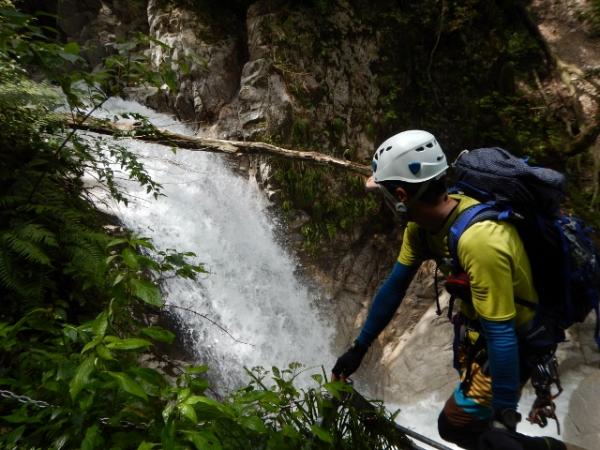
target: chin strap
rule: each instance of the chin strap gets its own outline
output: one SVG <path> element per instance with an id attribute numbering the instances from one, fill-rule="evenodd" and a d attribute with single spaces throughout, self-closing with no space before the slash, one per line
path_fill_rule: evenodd
<path id="1" fill-rule="evenodd" d="M 431 181 L 427 181 L 419 184 L 420 186 L 416 193 L 406 202 L 400 202 L 388 189 L 381 185 L 378 185 L 383 195 L 385 202 L 390 208 L 393 212 L 396 218 L 403 220 L 408 210 L 424 193 L 428 187 Z"/>

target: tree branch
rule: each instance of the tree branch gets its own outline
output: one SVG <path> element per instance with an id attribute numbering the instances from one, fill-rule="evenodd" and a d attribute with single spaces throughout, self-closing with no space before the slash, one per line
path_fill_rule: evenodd
<path id="1" fill-rule="evenodd" d="M 594 144 L 600 134 L 600 120 L 597 119 L 593 124 L 589 125 L 581 131 L 565 150 L 564 154 L 569 158 L 585 152 Z"/>
<path id="2" fill-rule="evenodd" d="M 172 304 L 164 304 L 165 307 L 173 308 L 181 310 L 188 312 L 205 319 L 215 326 L 231 338 L 235 342 L 250 346 L 255 347 L 255 345 L 238 339 L 233 336 L 228 330 L 218 323 L 206 315 L 198 312 L 194 310 L 184 307 Z"/>
<path id="3" fill-rule="evenodd" d="M 145 129 L 136 129 L 135 125 L 130 124 L 114 123 L 106 120 L 90 119 L 83 123 L 66 118 L 67 123 L 72 128 L 107 135 L 115 135 L 153 143 L 195 151 L 203 151 L 229 154 L 234 155 L 266 154 L 271 156 L 308 162 L 344 170 L 367 176 L 371 176 L 371 168 L 366 165 L 333 157 L 319 152 L 294 150 L 278 147 L 274 145 L 262 142 L 249 142 L 215 139 L 196 136 L 189 136 L 171 132 L 165 129 L 155 128 L 149 132 Z"/>

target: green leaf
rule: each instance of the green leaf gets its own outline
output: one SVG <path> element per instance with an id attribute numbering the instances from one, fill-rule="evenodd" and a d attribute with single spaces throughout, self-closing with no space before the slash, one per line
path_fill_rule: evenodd
<path id="1" fill-rule="evenodd" d="M 95 355 L 90 355 L 79 365 L 74 376 L 69 385 L 69 389 L 70 395 L 73 400 L 77 397 L 78 393 L 87 385 L 89 384 L 89 378 L 94 369 Z"/>
<path id="2" fill-rule="evenodd" d="M 148 399 L 146 394 L 140 385 L 126 374 L 127 373 L 122 372 L 118 372 L 108 371 L 107 373 L 114 378 L 118 382 L 121 389 L 128 393 L 143 399 L 146 400 Z"/>
<path id="3" fill-rule="evenodd" d="M 107 311 L 103 311 L 103 312 L 99 314 L 93 322 L 92 329 L 94 335 L 99 336 L 104 336 L 106 332 L 108 325 L 108 315 Z"/>
<path id="4" fill-rule="evenodd" d="M 145 441 L 144 440 L 137 448 L 137 450 L 151 450 L 157 446 L 160 444 L 153 443 L 149 443 Z"/>
<path id="5" fill-rule="evenodd" d="M 79 55 L 80 53 L 80 47 L 78 43 L 73 41 L 68 43 L 63 47 L 64 52 L 74 55 Z"/>
<path id="6" fill-rule="evenodd" d="M 107 244 L 107 245 L 108 248 L 130 242 L 125 238 L 117 238 L 112 240 Z"/>
<path id="7" fill-rule="evenodd" d="M 162 413 L 163 421 L 164 419 L 165 423 L 168 422 L 168 421 L 176 406 L 176 403 L 172 402 L 171 402 L 163 409 Z"/>
<path id="8" fill-rule="evenodd" d="M 28 423 L 37 422 L 34 418 L 30 417 L 25 407 L 22 407 L 15 411 L 14 411 L 9 415 L 0 416 L 0 418 L 7 422 L 16 424 L 21 423 Z"/>
<path id="9" fill-rule="evenodd" d="M 95 347 L 97 355 L 101 358 L 105 360 L 113 360 L 115 359 L 109 349 L 105 346 L 101 344 Z"/>
<path id="10" fill-rule="evenodd" d="M 160 327 L 149 327 L 141 330 L 141 333 L 155 340 L 160 342 L 164 342 L 170 344 L 174 341 L 175 335 L 171 332 Z"/>
<path id="11" fill-rule="evenodd" d="M 13 430 L 10 433 L 2 435 L 2 439 L 5 444 L 12 444 L 7 446 L 9 448 L 18 448 L 16 445 L 19 440 L 26 429 L 26 425 L 22 425 Z"/>
<path id="12" fill-rule="evenodd" d="M 151 282 L 146 280 L 138 279 L 131 279 L 130 284 L 134 295 L 141 300 L 151 305 L 156 306 L 163 306 L 163 301 L 162 296 L 158 287 Z"/>
<path id="13" fill-rule="evenodd" d="M 138 269 L 138 260 L 137 255 L 133 250 L 129 248 L 125 248 L 121 253 L 121 255 L 125 264 L 130 268 L 134 270 Z"/>
<path id="14" fill-rule="evenodd" d="M 329 432 L 322 428 L 316 425 L 312 425 L 311 427 L 311 431 L 320 439 L 325 442 L 331 444 L 333 444 L 333 439 Z"/>
<path id="15" fill-rule="evenodd" d="M 95 348 L 102 340 L 102 339 L 103 338 L 98 336 L 85 345 L 81 351 L 82 354 L 85 353 L 91 349 Z"/>
<path id="16" fill-rule="evenodd" d="M 192 405 L 196 404 L 197 403 L 202 403 L 213 406 L 219 408 L 221 408 L 223 405 L 219 402 L 213 399 L 203 396 L 202 396 L 193 395 L 188 397 L 185 401 L 185 403 Z"/>
<path id="17" fill-rule="evenodd" d="M 188 418 L 191 422 L 196 423 L 198 422 L 197 416 L 194 409 L 191 405 L 185 403 L 181 403 L 177 407 L 179 411 L 184 417 Z"/>
<path id="18" fill-rule="evenodd" d="M 106 345 L 107 349 L 122 350 L 133 350 L 141 348 L 147 348 L 153 344 L 149 341 L 144 339 L 138 338 L 130 338 L 122 339 L 111 337 L 112 338 Z"/>
<path id="19" fill-rule="evenodd" d="M 322 386 L 338 400 L 342 400 L 344 393 L 352 393 L 353 389 L 351 385 L 345 382 L 341 381 L 335 381 L 326 383 Z"/>
<path id="20" fill-rule="evenodd" d="M 71 63 L 75 63 L 82 59 L 77 55 L 65 52 L 59 52 L 58 55 L 63 59 Z"/>
<path id="21" fill-rule="evenodd" d="M 111 264 L 113 260 L 119 256 L 115 254 L 110 256 L 105 259 L 105 263 L 108 265 L 110 265 L 110 262 Z"/>
<path id="22" fill-rule="evenodd" d="M 5 338 L 13 329 L 15 327 L 7 322 L 0 322 L 0 338 Z"/>
<path id="23" fill-rule="evenodd" d="M 97 448 L 101 448 L 103 441 L 100 431 L 100 429 L 98 425 L 95 424 L 87 428 L 84 438 L 81 444 L 81 450 L 92 450 Z"/>
<path id="24" fill-rule="evenodd" d="M 183 401 L 182 403 L 190 405 L 197 405 L 196 410 L 212 418 L 220 416 L 232 418 L 235 415 L 231 408 L 224 404 L 204 396 L 192 395 Z"/>
<path id="25" fill-rule="evenodd" d="M 115 278 L 112 284 L 112 286 L 115 286 L 119 284 L 125 278 L 124 274 L 120 273 L 115 277 Z"/>
<path id="26" fill-rule="evenodd" d="M 193 444 L 197 450 L 204 450 L 208 449 L 215 450 L 221 450 L 222 447 L 217 437 L 212 433 L 208 431 L 182 431 L 186 439 L 193 443 Z"/>
<path id="27" fill-rule="evenodd" d="M 199 366 L 190 366 L 186 367 L 185 372 L 189 374 L 197 374 L 206 373 L 209 369 L 210 368 L 206 365 L 203 365 Z"/>
<path id="28" fill-rule="evenodd" d="M 133 239 L 131 243 L 133 245 L 135 245 L 150 249 L 154 249 L 154 245 L 151 243 L 149 239 L 145 238 L 139 238 L 137 239 Z"/>
<path id="29" fill-rule="evenodd" d="M 237 420 L 239 424 L 243 427 L 255 432 L 261 433 L 265 433 L 267 430 L 262 420 L 257 416 L 244 416 L 246 417 L 241 417 Z"/>
<path id="30" fill-rule="evenodd" d="M 252 392 L 243 393 L 237 400 L 241 403 L 249 403 L 258 402 L 278 405 L 280 402 L 278 395 L 272 391 L 267 390 L 265 391 L 261 390 L 251 391 Z"/>

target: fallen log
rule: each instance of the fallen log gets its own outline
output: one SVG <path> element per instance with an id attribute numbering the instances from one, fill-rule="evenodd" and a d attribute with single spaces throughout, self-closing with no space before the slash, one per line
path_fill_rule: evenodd
<path id="1" fill-rule="evenodd" d="M 107 135 L 130 138 L 147 142 L 194 151 L 203 151 L 239 155 L 263 154 L 271 156 L 308 162 L 349 171 L 366 176 L 371 176 L 371 170 L 369 166 L 350 161 L 337 158 L 314 151 L 301 151 L 288 149 L 262 142 L 224 140 L 197 136 L 191 136 L 175 133 L 164 129 L 145 126 L 140 127 L 133 122 L 112 122 L 108 120 L 89 118 L 83 122 L 67 117 L 68 126 L 74 129 Z"/>

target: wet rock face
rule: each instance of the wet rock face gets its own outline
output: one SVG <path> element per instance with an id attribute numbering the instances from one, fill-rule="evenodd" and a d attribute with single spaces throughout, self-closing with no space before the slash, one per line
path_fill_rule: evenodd
<path id="1" fill-rule="evenodd" d="M 128 36 L 132 36 L 137 32 L 147 32 L 146 0 L 134 0 L 126 2 L 115 0 L 102 1 L 98 0 L 57 0 L 56 5 L 56 12 L 59 19 L 57 25 L 66 35 L 70 39 L 78 41 L 82 47 L 82 54 L 93 66 L 97 64 L 111 52 L 111 46 L 120 39 L 124 39 Z"/>
<path id="2" fill-rule="evenodd" d="M 566 421 L 565 439 L 576 443 L 588 449 L 596 449 L 600 443 L 600 412 L 598 408 L 598 399 L 600 399 L 600 369 L 589 370 L 585 377 L 579 384 L 572 396 L 569 406 L 570 414 Z"/>
<path id="3" fill-rule="evenodd" d="M 167 46 L 153 45 L 151 49 L 151 57 L 155 67 L 169 60 L 179 77 L 177 93 L 160 94 L 150 102 L 153 106 L 173 111 L 183 121 L 211 123 L 215 121 L 224 105 L 230 101 L 238 90 L 241 67 L 242 42 L 243 30 L 233 30 L 228 34 L 220 33 L 216 35 L 207 20 L 194 11 L 157 0 L 149 0 L 147 9 L 147 13 L 151 36 Z"/>
<path id="4" fill-rule="evenodd" d="M 225 138 L 275 138 L 285 141 L 302 140 L 315 146 L 332 146 L 350 148 L 354 156 L 369 157 L 374 144 L 365 127 L 373 113 L 378 94 L 370 67 L 377 57 L 376 33 L 363 28 L 350 7 L 339 6 L 325 18 L 315 20 L 313 9 L 288 2 L 256 1 L 245 12 L 245 20 L 225 31 L 214 32 L 211 19 L 183 7 L 156 0 L 150 0 L 147 9 L 151 36 L 167 44 L 170 49 L 155 45 L 151 48 L 153 61 L 157 64 L 169 57 L 173 60 L 186 60 L 191 66 L 189 73 L 179 74 L 179 91 L 155 100 L 154 105 L 173 109 L 183 120 L 196 121 L 203 132 Z M 311 136 L 305 135 L 309 123 Z M 323 28 L 329 31 L 323 36 Z"/>
<path id="5" fill-rule="evenodd" d="M 370 67 L 377 58 L 376 34 L 364 28 L 349 6 L 338 5 L 324 17 L 315 18 L 315 10 L 281 1 L 276 5 L 268 1 L 257 1 L 248 8 L 247 19 L 249 65 L 255 60 L 265 60 L 272 75 L 267 85 L 277 101 L 268 113 L 262 115 L 266 120 L 266 132 L 287 141 L 296 139 L 317 148 L 351 148 L 355 156 L 368 157 L 374 144 L 363 128 L 369 121 L 364 119 L 372 115 L 378 94 Z M 303 135 L 309 127 L 311 135 Z M 239 95 L 243 93 L 243 79 Z"/>

